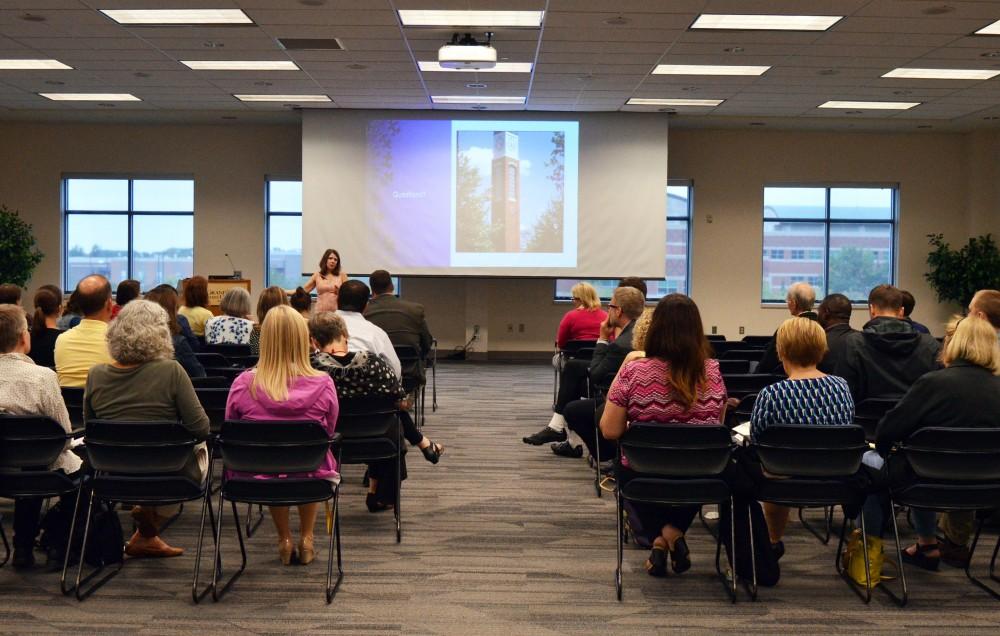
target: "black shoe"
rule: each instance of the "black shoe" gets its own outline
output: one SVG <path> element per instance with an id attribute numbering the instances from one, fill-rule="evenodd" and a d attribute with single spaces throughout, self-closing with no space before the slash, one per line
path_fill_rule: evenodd
<path id="1" fill-rule="evenodd" d="M 691 568 L 690 553 L 684 537 L 681 537 L 674 541 L 674 548 L 670 550 L 671 566 L 675 573 L 680 574 Z"/>
<path id="2" fill-rule="evenodd" d="M 572 446 L 567 440 L 559 443 L 553 444 L 550 447 L 553 453 L 558 456 L 573 458 L 581 458 L 583 455 L 583 451 L 582 446 Z"/>
<path id="3" fill-rule="evenodd" d="M 645 564 L 645 569 L 650 576 L 661 578 L 667 576 L 666 556 L 664 548 L 656 546 L 652 548 L 649 556 Z"/>
<path id="4" fill-rule="evenodd" d="M 394 506 L 378 501 L 375 493 L 368 493 L 366 496 L 366 505 L 370 513 L 376 513 L 391 509 Z"/>
<path id="5" fill-rule="evenodd" d="M 775 556 L 775 561 L 780 560 L 785 553 L 785 547 L 783 541 L 779 541 L 770 545 Z"/>
<path id="6" fill-rule="evenodd" d="M 431 442 L 429 446 L 421 449 L 421 451 L 427 461 L 433 464 L 438 464 L 441 455 L 444 451 L 444 447 L 439 444 Z"/>
<path id="7" fill-rule="evenodd" d="M 12 559 L 12 566 L 16 569 L 31 568 L 35 563 L 32 548 L 19 548 L 15 547 Z"/>
<path id="8" fill-rule="evenodd" d="M 532 445 L 542 445 L 548 443 L 565 441 L 567 437 L 565 431 L 557 431 L 547 426 L 540 431 L 532 435 L 523 438 L 524 443 Z"/>
<path id="9" fill-rule="evenodd" d="M 939 549 L 939 544 L 924 545 L 916 544 L 914 553 L 910 553 L 906 550 L 902 550 L 901 554 L 903 562 L 931 571 L 937 571 L 941 560 L 941 556 L 931 557 L 925 553 Z"/>

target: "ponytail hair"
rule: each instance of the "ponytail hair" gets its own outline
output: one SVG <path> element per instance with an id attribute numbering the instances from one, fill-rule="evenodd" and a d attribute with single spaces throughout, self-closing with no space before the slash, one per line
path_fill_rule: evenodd
<path id="1" fill-rule="evenodd" d="M 49 317 L 57 316 L 61 307 L 61 299 L 54 292 L 49 289 L 42 288 L 37 291 L 34 297 L 33 302 L 35 310 L 32 320 L 31 331 L 36 334 L 42 332 L 46 327 L 46 318 Z"/>

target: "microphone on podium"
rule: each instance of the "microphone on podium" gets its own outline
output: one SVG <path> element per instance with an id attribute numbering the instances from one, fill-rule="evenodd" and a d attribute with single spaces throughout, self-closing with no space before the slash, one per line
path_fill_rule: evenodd
<path id="1" fill-rule="evenodd" d="M 241 279 L 242 275 L 241 271 L 237 270 L 229 254 L 227 253 L 223 253 L 229 261 L 233 271 L 232 278 L 237 280 Z"/>

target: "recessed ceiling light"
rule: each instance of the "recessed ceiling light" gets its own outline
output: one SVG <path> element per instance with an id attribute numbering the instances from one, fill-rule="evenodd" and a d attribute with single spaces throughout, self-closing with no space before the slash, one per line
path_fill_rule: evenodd
<path id="1" fill-rule="evenodd" d="M 331 102 L 332 100 L 326 95 L 309 94 L 299 95 L 289 94 L 281 95 L 259 94 L 234 94 L 233 96 L 243 102 L 280 102 L 284 103 L 293 102 L 299 103 L 312 102 Z"/>
<path id="2" fill-rule="evenodd" d="M 194 9 L 190 10 L 174 9 L 121 9 L 119 10 L 101 10 L 102 13 L 120 24 L 145 25 L 221 24 L 253 24 L 252 20 L 240 9 Z"/>
<path id="3" fill-rule="evenodd" d="M 476 11 L 454 10 L 399 10 L 398 13 L 403 26 L 480 27 L 511 27 L 534 28 L 540 27 L 545 11 Z"/>
<path id="4" fill-rule="evenodd" d="M 658 75 L 698 75 L 743 76 L 760 76 L 772 67 L 768 66 L 724 65 L 695 65 L 661 64 L 655 67 L 651 74 Z"/>
<path id="5" fill-rule="evenodd" d="M 228 61 L 222 60 L 205 60 L 201 61 L 187 60 L 181 60 L 181 63 L 193 70 L 251 71 L 276 71 L 285 70 L 296 71 L 301 69 L 293 62 L 288 60 L 255 61 L 233 60 Z"/>
<path id="6" fill-rule="evenodd" d="M 998 20 L 974 32 L 975 35 L 1000 35 L 1000 20 Z"/>
<path id="7" fill-rule="evenodd" d="M 71 70 L 73 68 L 55 59 L 0 59 L 0 70 Z"/>
<path id="8" fill-rule="evenodd" d="M 897 68 L 881 76 L 885 78 L 930 79 L 955 80 L 987 80 L 1000 75 L 1000 71 L 990 70 L 958 69 L 901 68 Z"/>
<path id="9" fill-rule="evenodd" d="M 752 30 L 825 31 L 841 20 L 843 16 L 778 15 L 729 14 L 701 14 L 689 28 L 695 29 Z"/>
<path id="10" fill-rule="evenodd" d="M 907 110 L 920 105 L 920 102 L 896 102 L 874 101 L 828 101 L 818 106 L 818 108 L 848 110 L 852 109 L 871 110 Z"/>
<path id="11" fill-rule="evenodd" d="M 493 68 L 483 69 L 453 69 L 442 67 L 439 62 L 433 61 L 418 61 L 419 69 L 423 72 L 469 72 L 524 73 L 530 73 L 532 69 L 532 63 L 504 62 L 498 62 Z"/>
<path id="12" fill-rule="evenodd" d="M 137 97 L 128 93 L 115 94 L 105 93 L 39 93 L 39 95 L 53 101 L 95 101 L 100 102 L 123 101 L 142 101 Z"/>
<path id="13" fill-rule="evenodd" d="M 432 102 L 438 104 L 524 104 L 527 98 L 523 96 L 473 96 L 460 95 L 456 96 L 431 96 Z"/>
<path id="14" fill-rule="evenodd" d="M 719 105 L 725 100 L 707 99 L 671 99 L 649 98 L 629 98 L 625 105 L 643 105 L 668 106 L 714 107 Z"/>

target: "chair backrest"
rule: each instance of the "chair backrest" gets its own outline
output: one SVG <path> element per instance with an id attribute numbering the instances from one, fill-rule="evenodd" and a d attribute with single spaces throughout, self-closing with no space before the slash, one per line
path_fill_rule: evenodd
<path id="1" fill-rule="evenodd" d="M 216 367 L 221 368 L 231 366 L 230 361 L 223 355 L 219 353 L 212 353 L 200 352 L 195 354 L 197 361 L 205 367 Z"/>
<path id="2" fill-rule="evenodd" d="M 220 354 L 228 359 L 251 356 L 252 352 L 251 348 L 249 344 L 205 344 L 201 351 L 208 353 L 215 353 Z"/>
<path id="3" fill-rule="evenodd" d="M 596 340 L 570 340 L 561 349 L 564 355 L 571 358 L 586 358 L 591 357 L 596 346 Z"/>
<path id="4" fill-rule="evenodd" d="M 206 376 L 225 378 L 228 383 L 227 386 L 231 385 L 236 378 L 246 370 L 244 369 L 236 367 L 226 366 L 228 367 L 205 367 Z"/>
<path id="5" fill-rule="evenodd" d="M 853 476 L 859 470 L 862 458 L 868 448 L 863 428 L 854 425 L 836 426 L 772 425 L 765 428 L 754 441 L 753 445 L 764 469 L 770 474 L 793 477 L 835 478 Z"/>
<path id="6" fill-rule="evenodd" d="M 742 338 L 742 342 L 749 347 L 754 348 L 764 348 L 771 340 L 773 336 L 759 335 L 747 335 Z"/>
<path id="7" fill-rule="evenodd" d="M 760 361 L 764 354 L 764 349 L 745 349 L 730 349 L 721 355 L 721 359 L 728 360 L 743 360 L 755 362 L 760 362 Z"/>
<path id="8" fill-rule="evenodd" d="M 280 474 L 316 471 L 324 460 L 330 447 L 331 439 L 321 424 L 314 420 L 247 421 L 235 421 L 229 420 L 224 422 L 217 443 L 226 469 L 257 474 Z"/>
<path id="9" fill-rule="evenodd" d="M 210 376 L 195 378 L 191 378 L 192 385 L 196 388 L 223 388 L 228 390 L 232 383 L 232 379 L 225 376 L 212 375 Z"/>
<path id="10" fill-rule="evenodd" d="M 0 415 L 0 469 L 46 468 L 55 462 L 66 446 L 67 436 L 61 425 L 48 417 L 32 416 Z"/>
<path id="11" fill-rule="evenodd" d="M 899 445 L 898 450 L 908 461 L 913 470 L 920 479 L 954 481 L 994 482 L 1000 480 L 1000 428 L 959 428 L 929 427 L 917 431 Z"/>
<path id="12" fill-rule="evenodd" d="M 633 422 L 619 441 L 622 453 L 627 459 L 631 470 L 644 474 L 667 477 L 701 477 L 718 475 L 722 473 L 730 459 L 732 448 L 732 439 L 729 430 L 720 424 L 691 424 L 644 422 Z"/>
<path id="13" fill-rule="evenodd" d="M 730 374 L 725 377 L 724 382 L 729 396 L 734 397 L 741 398 L 753 393 L 758 393 L 764 388 L 782 379 L 782 376 L 767 374 Z"/>
<path id="14" fill-rule="evenodd" d="M 758 394 L 756 393 L 752 393 L 743 397 L 736 408 L 735 413 L 740 421 L 749 420 L 753 410 Z"/>
<path id="15" fill-rule="evenodd" d="M 119 474 L 159 474 L 180 472 L 191 456 L 193 447 L 199 443 L 180 423 L 168 421 L 117 421 L 96 419 L 86 422 L 85 443 L 91 464 L 95 470 Z"/>
<path id="16" fill-rule="evenodd" d="M 207 416 L 209 417 L 211 430 L 214 432 L 221 430 L 222 425 L 225 420 L 226 407 L 229 393 L 229 388 L 216 388 L 196 387 L 195 392 Z"/>
<path id="17" fill-rule="evenodd" d="M 735 349 L 747 349 L 748 347 L 745 343 L 737 341 L 720 341 L 710 340 L 709 343 L 713 350 L 715 359 L 721 358 L 727 351 Z"/>
<path id="18" fill-rule="evenodd" d="M 705 336 L 708 341 L 713 343 L 718 342 L 725 342 L 727 339 L 725 335 L 717 334 L 710 334 Z"/>
<path id="19" fill-rule="evenodd" d="M 67 409 L 69 416 L 74 429 L 82 428 L 84 421 L 83 415 L 84 395 L 84 387 L 60 387 L 63 400 Z"/>
<path id="20" fill-rule="evenodd" d="M 393 348 L 401 363 L 406 362 L 417 362 L 422 360 L 422 357 L 418 348 L 412 345 L 400 344 L 394 344 Z"/>
<path id="21" fill-rule="evenodd" d="M 389 437 L 398 425 L 398 409 L 395 404 L 395 400 L 384 398 L 344 398 L 339 401 L 339 411 L 337 429 L 345 441 L 364 438 L 374 438 Z"/>
<path id="22" fill-rule="evenodd" d="M 721 359 L 718 360 L 720 371 L 724 377 L 728 375 L 739 374 L 749 374 L 750 370 L 750 361 L 743 359 Z"/>

